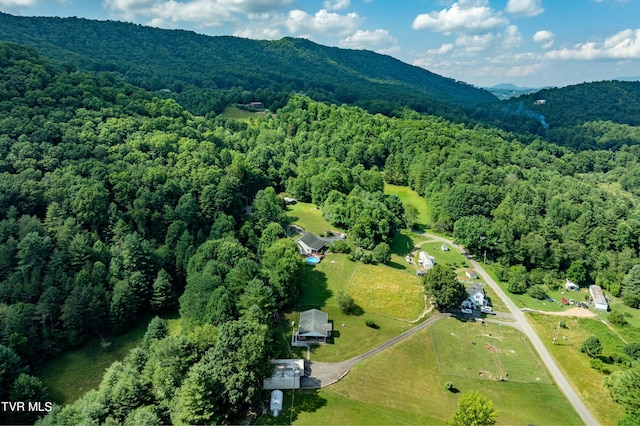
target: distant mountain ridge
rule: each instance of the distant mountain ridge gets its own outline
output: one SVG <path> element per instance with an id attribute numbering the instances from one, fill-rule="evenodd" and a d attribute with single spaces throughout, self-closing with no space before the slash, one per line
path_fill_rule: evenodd
<path id="1" fill-rule="evenodd" d="M 501 100 L 504 100 L 519 96 L 528 94 L 535 93 L 543 89 L 548 89 L 552 87 L 548 86 L 541 88 L 522 87 L 509 83 L 504 83 L 493 86 L 484 88 L 488 91 L 494 95 Z"/>
<path id="2" fill-rule="evenodd" d="M 212 37 L 181 30 L 166 30 L 116 21 L 98 21 L 74 18 L 22 17 L 0 13 L 0 40 L 32 45 L 44 55 L 61 63 L 71 62 L 83 69 L 120 72 L 127 81 L 150 90 L 158 90 L 166 87 L 177 91 L 190 86 L 201 88 L 222 89 L 240 88 L 250 91 L 265 89 L 273 91 L 302 91 L 319 100 L 359 105 L 375 112 L 386 112 L 407 106 L 416 110 L 450 117 L 459 116 L 479 105 L 493 103 L 497 100 L 488 92 L 470 85 L 437 75 L 419 67 L 409 65 L 391 57 L 364 50 L 350 50 L 323 46 L 304 39 L 286 38 L 276 41 L 259 41 L 227 36 Z"/>

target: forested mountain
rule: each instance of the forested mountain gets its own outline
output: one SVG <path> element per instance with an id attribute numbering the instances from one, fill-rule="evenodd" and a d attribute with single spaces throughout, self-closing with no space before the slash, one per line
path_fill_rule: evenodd
<path id="1" fill-rule="evenodd" d="M 559 88 L 544 89 L 532 94 L 524 95 L 507 101 L 508 110 L 522 116 L 537 118 L 539 122 L 539 133 L 545 134 L 549 141 L 576 149 L 617 149 L 622 146 L 640 143 L 640 82 L 636 81 L 619 81 L 615 80 L 580 84 Z M 544 133 L 540 133 L 544 128 L 548 130 Z"/>
<path id="2" fill-rule="evenodd" d="M 302 263 L 295 243 L 285 237 L 286 218 L 280 192 L 317 204 L 331 224 L 344 227 L 362 252 L 388 241 L 407 223 L 406 208 L 398 197 L 383 194 L 384 182 L 410 186 L 430 202 L 433 226 L 451 234 L 474 254 L 481 253 L 504 266 L 497 269 L 514 294 L 536 285 L 557 286 L 566 275 L 579 284 L 598 283 L 636 308 L 640 306 L 640 285 L 624 278 L 640 261 L 640 146 L 622 146 L 619 151 L 589 150 L 578 152 L 539 139 L 523 142 L 517 134 L 478 125 L 471 126 L 404 110 L 392 118 L 347 105 L 331 105 L 293 94 L 278 111 L 250 125 L 213 114 L 195 115 L 175 100 L 130 84 L 112 72 L 89 73 L 44 58 L 34 48 L 0 42 L 0 400 L 44 400 L 42 384 L 28 372 L 40 362 L 97 335 L 124 332 L 140 316 L 155 310 L 179 309 L 183 332 L 171 337 L 160 319 L 151 323 L 143 345 L 108 370 L 100 387 L 69 406 L 55 408 L 42 424 L 134 423 L 138 424 L 195 423 L 234 423 L 259 398 L 260 384 L 274 352 L 274 331 L 278 316 L 297 299 Z M 109 23 L 119 28 L 139 28 L 127 24 Z M 17 415 L 13 423 L 34 421 Z M 277 45 L 309 42 L 286 40 Z M 252 215 L 243 211 L 251 203 Z"/>
<path id="3" fill-rule="evenodd" d="M 0 13 L 0 40 L 32 45 L 42 53 L 63 63 L 73 63 L 83 70 L 119 72 L 130 83 L 148 90 L 170 89 L 180 93 L 191 87 L 215 89 L 250 91 L 263 90 L 247 99 L 261 101 L 268 105 L 281 106 L 281 93 L 303 92 L 318 100 L 359 105 L 375 112 L 391 113 L 395 109 L 407 107 L 420 111 L 461 119 L 467 111 L 480 104 L 498 102 L 489 92 L 432 73 L 422 68 L 412 66 L 390 57 L 363 50 L 350 50 L 322 46 L 305 39 L 284 38 L 278 41 L 260 41 L 231 37 L 211 37 L 184 31 L 166 30 L 113 21 L 104 22 L 73 18 L 19 17 Z M 201 102 L 186 95 L 180 102 L 195 112 L 205 114 Z M 223 103 L 211 105 L 221 111 Z"/>

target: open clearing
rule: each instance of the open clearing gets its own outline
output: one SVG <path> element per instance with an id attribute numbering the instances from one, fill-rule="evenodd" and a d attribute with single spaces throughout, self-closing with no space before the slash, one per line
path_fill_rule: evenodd
<path id="1" fill-rule="evenodd" d="M 424 292 L 420 279 L 414 275 L 406 273 L 384 266 L 359 264 L 349 284 L 348 291 L 354 299 L 355 303 L 361 307 L 365 313 L 369 312 L 410 321 L 415 320 L 425 311 Z"/>
<path id="2" fill-rule="evenodd" d="M 301 226 L 306 231 L 310 232 L 317 236 L 325 233 L 326 231 L 335 229 L 336 228 L 323 218 L 320 209 L 311 203 L 298 202 L 287 206 L 286 213 L 292 221 L 292 223 Z"/>
<path id="3" fill-rule="evenodd" d="M 276 419 L 265 415 L 257 422 L 264 424 L 288 424 L 291 417 L 295 424 L 372 424 L 385 425 L 408 424 L 442 424 L 456 409 L 457 400 L 460 394 L 445 390 L 444 384 L 450 380 L 459 392 L 477 390 L 493 401 L 498 413 L 498 424 L 581 424 L 580 419 L 555 385 L 551 384 L 548 376 L 536 357 L 530 353 L 523 335 L 517 331 L 506 328 L 501 340 L 488 338 L 475 346 L 474 350 L 488 352 L 483 343 L 490 343 L 499 349 L 502 361 L 509 371 L 510 381 L 501 382 L 477 375 L 478 371 L 495 369 L 495 361 L 491 356 L 466 358 L 471 344 L 467 337 L 472 336 L 480 342 L 486 330 L 499 327 L 486 325 L 484 329 L 480 323 L 465 323 L 453 318 L 440 320 L 430 327 L 416 334 L 355 366 L 343 380 L 329 387 L 316 391 L 295 391 L 294 412 L 290 412 L 292 392 L 285 393 L 285 406 L 282 414 Z M 452 363 L 465 361 L 462 368 L 469 368 L 469 374 L 453 366 L 450 373 L 442 372 L 439 363 L 444 353 L 450 354 Z"/>
<path id="4" fill-rule="evenodd" d="M 392 185 L 385 183 L 384 190 L 384 194 L 393 194 L 398 196 L 405 206 L 411 205 L 417 209 L 418 215 L 416 221 L 419 229 L 423 229 L 428 228 L 430 223 L 431 212 L 425 198 L 420 196 L 420 195 L 408 187 Z"/>
<path id="5" fill-rule="evenodd" d="M 250 124 L 252 120 L 258 120 L 264 118 L 266 114 L 260 113 L 252 112 L 241 109 L 235 106 L 226 106 L 222 113 L 224 117 L 238 121 L 241 121 Z"/>

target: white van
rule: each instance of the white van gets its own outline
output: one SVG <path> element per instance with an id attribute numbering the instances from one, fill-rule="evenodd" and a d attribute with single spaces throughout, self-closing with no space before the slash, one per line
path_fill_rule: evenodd
<path id="1" fill-rule="evenodd" d="M 482 313 L 492 313 L 492 307 L 488 306 L 482 306 L 480 309 Z"/>

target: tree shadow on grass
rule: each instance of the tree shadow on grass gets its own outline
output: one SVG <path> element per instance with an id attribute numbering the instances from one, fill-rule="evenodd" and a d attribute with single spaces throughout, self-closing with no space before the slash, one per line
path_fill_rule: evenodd
<path id="1" fill-rule="evenodd" d="M 407 269 L 404 265 L 391 261 L 386 264 L 386 266 L 387 266 L 397 270 L 407 270 Z"/>
<path id="2" fill-rule="evenodd" d="M 296 308 L 301 311 L 313 308 L 321 308 L 325 306 L 328 299 L 333 295 L 333 291 L 328 288 L 328 281 L 325 273 L 310 267 L 304 267 L 301 283 L 300 296 Z"/>
<path id="3" fill-rule="evenodd" d="M 413 250 L 413 242 L 410 237 L 398 231 L 394 236 L 391 245 L 391 252 L 399 256 L 405 256 Z"/>
<path id="4" fill-rule="evenodd" d="M 326 406 L 328 401 L 320 395 L 318 390 L 297 390 L 295 391 L 284 391 L 283 400 L 283 410 L 277 417 L 273 417 L 270 412 L 262 416 L 253 424 L 267 425 L 290 425 L 296 421 L 301 413 L 312 413 Z M 269 405 L 268 399 L 265 405 Z"/>

